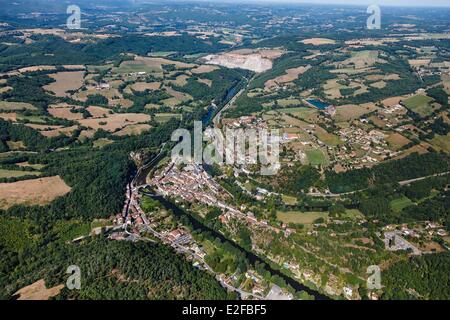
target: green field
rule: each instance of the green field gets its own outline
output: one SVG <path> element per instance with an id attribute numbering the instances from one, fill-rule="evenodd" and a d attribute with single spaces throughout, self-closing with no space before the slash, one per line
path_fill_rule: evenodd
<path id="1" fill-rule="evenodd" d="M 308 224 L 313 224 L 316 219 L 321 218 L 327 219 L 328 217 L 328 212 L 308 212 L 292 211 L 286 212 L 278 211 L 277 214 L 277 219 L 285 223 Z"/>
<path id="2" fill-rule="evenodd" d="M 160 51 L 156 52 L 150 52 L 149 55 L 153 57 L 166 57 L 173 54 L 178 53 L 175 51 Z"/>
<path id="3" fill-rule="evenodd" d="M 318 149 L 310 149 L 305 151 L 306 154 L 310 165 L 327 165 L 329 162 L 322 150 Z"/>
<path id="4" fill-rule="evenodd" d="M 302 119 L 304 119 L 309 120 L 307 119 L 318 112 L 317 109 L 310 108 L 306 107 L 298 107 L 296 108 L 289 108 L 277 109 L 279 112 L 291 114 Z"/>
<path id="5" fill-rule="evenodd" d="M 14 102 L 0 101 L 0 110 L 12 111 L 23 110 L 35 110 L 38 109 L 29 103 L 15 102 Z"/>
<path id="6" fill-rule="evenodd" d="M 99 139 L 95 141 L 94 140 L 93 147 L 96 148 L 101 148 L 109 144 L 113 143 L 113 141 L 105 138 L 101 138 Z"/>
<path id="7" fill-rule="evenodd" d="M 108 64 L 104 65 L 88 65 L 87 68 L 89 72 L 101 71 L 99 72 L 101 72 L 109 69 L 113 67 L 113 64 Z"/>
<path id="8" fill-rule="evenodd" d="M 393 211 L 400 212 L 401 210 L 414 204 L 410 199 L 404 196 L 401 198 L 395 199 L 390 202 L 390 206 Z"/>
<path id="9" fill-rule="evenodd" d="M 347 209 L 345 213 L 345 215 L 343 215 L 343 217 L 351 219 L 360 219 L 364 218 L 364 215 L 357 209 Z"/>
<path id="10" fill-rule="evenodd" d="M 404 104 L 407 108 L 423 117 L 430 115 L 433 111 L 433 107 L 430 103 L 434 100 L 433 99 L 427 96 L 423 95 L 416 95 L 404 101 Z"/>
<path id="11" fill-rule="evenodd" d="M 294 205 L 298 203 L 296 202 L 298 202 L 296 197 L 289 196 L 285 195 L 282 195 L 282 201 L 287 205 Z"/>
<path id="12" fill-rule="evenodd" d="M 169 121 L 172 117 L 173 118 L 181 119 L 181 114 L 167 113 L 158 113 L 156 114 L 155 115 L 155 121 L 160 122 L 160 123 Z"/>
<path id="13" fill-rule="evenodd" d="M 147 66 L 144 62 L 136 61 L 127 61 L 123 63 L 122 63 L 119 68 L 115 68 L 113 69 L 114 73 L 124 74 L 131 73 L 140 72 L 144 72 L 151 73 L 158 70 L 158 69 Z"/>
<path id="14" fill-rule="evenodd" d="M 24 171 L 16 170 L 0 169 L 0 178 L 14 178 L 26 176 L 31 175 L 37 176 L 41 174 L 40 172 L 36 171 Z"/>
<path id="15" fill-rule="evenodd" d="M 446 136 L 436 135 L 435 136 L 430 142 L 435 146 L 445 151 L 446 152 L 450 152 L 450 134 L 449 132 Z"/>

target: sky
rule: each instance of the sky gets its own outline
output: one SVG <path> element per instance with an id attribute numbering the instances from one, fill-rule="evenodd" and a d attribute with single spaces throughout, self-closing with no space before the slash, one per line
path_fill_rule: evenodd
<path id="1" fill-rule="evenodd" d="M 382 6 L 443 6 L 450 7 L 450 0 L 233 0 L 233 2 L 256 2 L 279 3 L 306 3 L 329 4 L 338 4 L 359 5 L 363 5 L 376 4 Z M 220 1 L 218 0 L 212 0 L 215 1 Z"/>

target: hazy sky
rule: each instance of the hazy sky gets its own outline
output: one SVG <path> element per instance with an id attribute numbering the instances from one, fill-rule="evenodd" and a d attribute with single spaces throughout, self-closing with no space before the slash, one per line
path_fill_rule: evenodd
<path id="1" fill-rule="evenodd" d="M 257 2 L 290 3 L 301 3 L 334 4 L 338 4 L 361 5 L 376 4 L 380 5 L 389 6 L 387 5 L 396 6 L 445 6 L 450 7 L 450 0 L 239 0 L 234 0 L 234 2 Z"/>

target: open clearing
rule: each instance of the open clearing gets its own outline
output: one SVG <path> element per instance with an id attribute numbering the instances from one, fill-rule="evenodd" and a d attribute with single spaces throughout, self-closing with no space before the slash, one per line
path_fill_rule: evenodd
<path id="1" fill-rule="evenodd" d="M 287 205 L 296 205 L 298 202 L 297 198 L 295 197 L 284 195 L 282 195 L 282 201 Z"/>
<path id="2" fill-rule="evenodd" d="M 155 121 L 160 122 L 160 123 L 169 121 L 172 118 L 180 119 L 181 118 L 181 114 L 163 113 L 158 113 L 156 114 L 155 115 Z"/>
<path id="3" fill-rule="evenodd" d="M 48 108 L 48 112 L 54 117 L 69 120 L 78 120 L 83 119 L 83 117 L 82 113 L 78 112 L 71 112 L 72 108 L 77 109 L 79 108 L 75 107 L 62 105 L 53 105 Z"/>
<path id="4" fill-rule="evenodd" d="M 146 90 L 151 90 L 149 91 L 157 90 L 160 88 L 161 84 L 160 82 L 153 82 L 149 83 L 141 82 L 137 82 L 132 85 L 131 88 L 136 91 L 142 92 Z"/>
<path id="5" fill-rule="evenodd" d="M 49 203 L 56 198 L 64 195 L 70 192 L 71 188 L 65 184 L 65 182 L 58 176 L 51 177 L 47 177 L 22 181 L 11 183 L 0 183 L 0 208 L 7 209 L 15 204 L 32 205 L 44 205 Z"/>
<path id="6" fill-rule="evenodd" d="M 326 144 L 326 145 L 335 146 L 342 144 L 342 141 L 335 135 L 329 133 L 324 129 L 321 127 L 316 125 L 315 128 L 315 134 L 319 140 Z"/>
<path id="7" fill-rule="evenodd" d="M 326 45 L 335 44 L 336 42 L 335 40 L 324 38 L 309 38 L 311 39 L 307 39 L 300 41 L 304 44 L 309 44 L 317 46 L 320 45 Z"/>
<path id="8" fill-rule="evenodd" d="M 68 91 L 77 90 L 83 85 L 84 71 L 76 71 L 72 72 L 59 72 L 55 74 L 49 74 L 50 77 L 56 80 L 56 81 L 48 85 L 44 86 L 44 89 L 53 92 L 56 96 L 61 97 L 66 96 Z"/>
<path id="9" fill-rule="evenodd" d="M 30 110 L 37 110 L 37 108 L 30 104 L 29 103 L 15 102 L 0 101 L 0 110 L 5 111 L 11 111 Z"/>
<path id="10" fill-rule="evenodd" d="M 211 65 L 200 65 L 200 66 L 191 70 L 192 73 L 195 74 L 199 74 L 208 73 L 219 69 L 219 67 Z"/>
<path id="11" fill-rule="evenodd" d="M 427 96 L 423 95 L 417 95 L 410 98 L 406 99 L 403 103 L 407 108 L 423 117 L 425 117 L 429 115 L 433 112 L 435 108 L 432 104 L 433 99 Z"/>
<path id="12" fill-rule="evenodd" d="M 308 212 L 292 211 L 286 212 L 278 211 L 277 214 L 277 219 L 285 223 L 308 224 L 313 224 L 316 219 L 321 218 L 325 219 L 325 221 L 328 217 L 328 212 Z"/>
<path id="13" fill-rule="evenodd" d="M 64 284 L 58 285 L 54 287 L 47 289 L 44 281 L 45 280 L 41 279 L 36 282 L 32 284 L 22 288 L 15 293 L 14 296 L 18 296 L 17 300 L 48 300 L 49 298 L 57 296 L 64 287 Z"/>
<path id="14" fill-rule="evenodd" d="M 265 90 L 269 90 L 280 85 L 291 82 L 295 80 L 302 74 L 309 70 L 310 66 L 299 66 L 301 67 L 293 68 L 285 70 L 285 74 L 272 79 L 265 82 Z"/>
<path id="15" fill-rule="evenodd" d="M 259 73 L 266 71 L 272 68 L 272 60 L 277 58 L 284 54 L 285 50 L 269 49 L 271 50 L 263 49 L 244 49 L 216 55 L 216 54 L 209 55 L 201 58 L 206 64 L 218 65 L 229 68 L 237 68 L 249 70 Z"/>
<path id="16" fill-rule="evenodd" d="M 334 117 L 337 122 L 347 121 L 357 119 L 366 114 L 374 111 L 378 109 L 374 103 L 364 103 L 366 104 L 356 105 L 344 105 L 336 107 L 336 113 Z"/>
<path id="17" fill-rule="evenodd" d="M 395 151 L 401 148 L 411 142 L 410 140 L 398 133 L 391 133 L 386 139 L 386 140 L 389 144 Z"/>
<path id="18" fill-rule="evenodd" d="M 134 125 L 130 125 L 126 127 L 115 133 L 114 134 L 114 135 L 119 136 L 134 135 L 138 135 L 151 129 L 151 126 L 147 124 L 138 124 Z"/>
<path id="19" fill-rule="evenodd" d="M 306 154 L 310 165 L 327 165 L 329 162 L 322 150 L 318 149 L 309 149 L 305 151 Z"/>
<path id="20" fill-rule="evenodd" d="M 390 202 L 390 206 L 393 211 L 399 212 L 403 209 L 414 204 L 410 199 L 404 196 L 401 198 L 395 199 Z"/>
<path id="21" fill-rule="evenodd" d="M 291 114 L 307 121 L 310 121 L 318 114 L 318 110 L 314 108 L 303 107 L 300 107 L 296 108 L 291 108 L 277 109 L 276 111 L 284 113 Z"/>
<path id="22" fill-rule="evenodd" d="M 432 145 L 438 148 L 438 149 L 443 150 L 448 153 L 449 151 L 450 153 L 450 133 L 449 133 L 445 136 L 437 135 L 430 141 Z"/>
<path id="23" fill-rule="evenodd" d="M 0 178 L 14 178 L 26 176 L 39 176 L 41 173 L 37 171 L 26 171 L 16 170 L 0 169 Z"/>
<path id="24" fill-rule="evenodd" d="M 128 125 L 132 125 L 136 124 L 150 121 L 151 117 L 145 114 L 131 113 L 125 113 L 123 114 L 109 114 L 104 118 L 99 118 L 83 119 L 78 121 L 81 125 L 96 130 L 101 129 L 112 132 L 118 129 L 121 129 Z"/>

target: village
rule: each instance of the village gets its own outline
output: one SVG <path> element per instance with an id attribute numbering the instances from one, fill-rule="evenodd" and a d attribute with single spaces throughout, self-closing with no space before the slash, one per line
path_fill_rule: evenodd
<path id="1" fill-rule="evenodd" d="M 201 244 L 192 235 L 189 229 L 178 223 L 174 223 L 170 213 L 160 208 L 146 214 L 141 207 L 144 198 L 150 196 L 145 186 L 132 187 L 131 183 L 127 188 L 126 197 L 123 212 L 115 216 L 114 221 L 116 227 L 109 236 L 109 240 L 128 241 L 160 241 L 164 244 L 169 245 L 177 252 L 184 255 L 196 268 L 213 273 L 221 284 L 230 291 L 238 293 L 241 299 L 262 300 L 293 300 L 293 295 L 275 284 L 268 282 L 254 270 L 249 269 L 241 275 L 237 271 L 232 274 L 219 273 L 214 271 L 205 260 L 207 253 Z M 222 189 L 201 167 L 194 164 L 186 166 L 184 170 L 178 172 L 176 164 L 172 163 L 160 174 L 154 177 L 150 185 L 157 186 L 157 192 L 166 196 L 177 196 L 187 201 L 198 200 L 207 205 L 216 205 L 229 213 L 222 216 L 225 220 L 230 214 L 234 217 L 239 216 L 249 222 L 256 223 L 268 227 L 266 222 L 259 222 L 251 215 L 247 216 L 216 198 Z M 199 186 L 207 186 L 216 192 L 212 195 Z M 172 188 L 175 182 L 178 188 Z"/>

